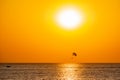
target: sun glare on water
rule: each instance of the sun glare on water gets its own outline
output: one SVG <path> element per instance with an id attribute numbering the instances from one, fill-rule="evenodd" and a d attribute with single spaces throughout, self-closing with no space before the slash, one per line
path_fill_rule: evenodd
<path id="1" fill-rule="evenodd" d="M 75 29 L 82 25 L 83 21 L 83 16 L 80 10 L 75 7 L 67 6 L 69 7 L 64 7 L 58 10 L 58 11 L 55 16 L 55 22 L 56 22 L 58 26 L 62 27 L 62 28 L 70 30 Z"/>

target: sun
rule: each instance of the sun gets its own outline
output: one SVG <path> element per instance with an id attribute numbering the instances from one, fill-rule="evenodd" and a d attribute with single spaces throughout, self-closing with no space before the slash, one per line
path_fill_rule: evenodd
<path id="1" fill-rule="evenodd" d="M 83 22 L 83 16 L 81 12 L 78 8 L 70 6 L 66 6 L 68 7 L 63 7 L 60 9 L 58 11 L 55 16 L 55 21 L 57 25 L 65 29 L 66 29 L 70 30 L 75 29 L 79 27 L 80 27 L 80 26 Z"/>

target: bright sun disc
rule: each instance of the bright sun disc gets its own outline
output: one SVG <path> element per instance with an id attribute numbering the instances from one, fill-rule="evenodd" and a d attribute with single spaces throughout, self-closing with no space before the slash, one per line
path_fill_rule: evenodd
<path id="1" fill-rule="evenodd" d="M 63 7 L 65 8 L 61 8 L 57 13 L 55 16 L 55 20 L 58 26 L 59 24 L 59 26 L 64 28 L 67 29 L 71 29 L 69 30 L 74 29 L 78 27 L 82 24 L 83 20 L 83 17 L 81 13 L 77 8 L 71 7 Z"/>

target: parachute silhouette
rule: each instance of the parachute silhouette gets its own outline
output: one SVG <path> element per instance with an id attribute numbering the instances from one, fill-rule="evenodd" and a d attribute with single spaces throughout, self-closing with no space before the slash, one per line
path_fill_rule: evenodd
<path id="1" fill-rule="evenodd" d="M 72 56 L 76 56 L 78 55 L 74 52 L 73 51 Z"/>

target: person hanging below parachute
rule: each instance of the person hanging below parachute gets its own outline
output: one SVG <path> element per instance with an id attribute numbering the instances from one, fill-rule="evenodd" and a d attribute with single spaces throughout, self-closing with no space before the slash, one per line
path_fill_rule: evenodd
<path id="1" fill-rule="evenodd" d="M 73 52 L 72 55 L 72 62 L 77 62 L 76 59 L 77 55 L 78 56 L 76 52 Z"/>

